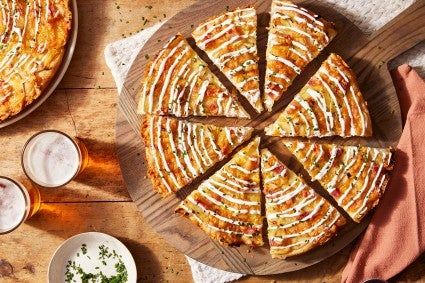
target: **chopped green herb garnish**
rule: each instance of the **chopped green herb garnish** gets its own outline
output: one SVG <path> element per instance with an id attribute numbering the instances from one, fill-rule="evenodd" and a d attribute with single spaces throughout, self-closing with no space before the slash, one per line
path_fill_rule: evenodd
<path id="1" fill-rule="evenodd" d="M 123 263 L 121 255 L 117 254 L 114 249 L 111 253 L 106 245 L 102 245 L 98 247 L 99 251 L 99 256 L 98 260 L 105 266 L 107 265 L 107 261 L 113 260 L 115 261 L 114 266 L 116 274 L 109 277 L 107 276 L 101 271 L 99 266 L 95 266 L 96 273 L 89 273 L 85 271 L 80 265 L 74 261 L 68 261 L 66 266 L 65 277 L 65 282 L 68 283 L 80 281 L 84 283 L 92 283 L 96 282 L 103 283 L 123 283 L 128 282 L 128 273 L 125 264 Z M 85 256 L 87 253 L 87 245 L 83 244 L 81 247 L 81 251 Z M 77 257 L 80 255 L 77 253 Z M 87 256 L 89 259 L 91 258 Z"/>

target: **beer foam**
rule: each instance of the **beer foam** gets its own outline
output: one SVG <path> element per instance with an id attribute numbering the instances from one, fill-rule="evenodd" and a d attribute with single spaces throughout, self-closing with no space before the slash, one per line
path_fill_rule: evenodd
<path id="1" fill-rule="evenodd" d="M 80 162 L 79 152 L 74 143 L 66 136 L 57 132 L 44 132 L 31 139 L 26 148 L 23 158 L 24 166 L 25 170 L 31 179 L 38 184 L 47 187 L 55 187 L 63 185 L 71 180 L 79 170 Z"/>
<path id="2" fill-rule="evenodd" d="M 14 183 L 8 179 L 0 178 L 0 233 L 7 232 L 16 227 L 22 221 L 25 216 L 26 210 L 26 206 L 25 197 L 20 188 Z"/>

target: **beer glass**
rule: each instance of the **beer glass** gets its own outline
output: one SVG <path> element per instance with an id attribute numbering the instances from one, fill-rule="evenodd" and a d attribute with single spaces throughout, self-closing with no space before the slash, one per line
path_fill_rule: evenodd
<path id="1" fill-rule="evenodd" d="M 65 185 L 74 179 L 80 173 L 84 170 L 88 163 L 88 152 L 83 142 L 77 138 L 73 138 L 62 132 L 54 130 L 46 130 L 35 134 L 29 139 L 24 147 L 22 154 L 22 166 L 25 173 L 32 182 L 41 187 L 48 188 L 57 188 Z"/>
<path id="2" fill-rule="evenodd" d="M 0 176 L 0 235 L 10 233 L 35 214 L 39 210 L 41 201 L 38 189 L 34 186 L 25 186 L 19 182 L 6 177 Z"/>

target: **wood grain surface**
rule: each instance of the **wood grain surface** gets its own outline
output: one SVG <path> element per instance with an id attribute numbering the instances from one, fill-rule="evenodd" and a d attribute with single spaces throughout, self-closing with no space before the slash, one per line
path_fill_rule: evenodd
<path id="1" fill-rule="evenodd" d="M 115 116 L 110 114 L 116 112 L 118 100 L 114 82 L 104 61 L 103 51 L 107 43 L 130 35 L 159 21 L 165 12 L 167 19 L 192 4 L 192 0 L 78 0 L 80 28 L 76 51 L 68 71 L 56 92 L 36 111 L 13 126 L 0 130 L 0 152 L 1 160 L 0 175 L 5 175 L 25 181 L 20 165 L 20 152 L 26 140 L 37 131 L 43 129 L 58 129 L 84 139 L 92 155 L 97 162 L 92 161 L 90 170 L 85 171 L 81 178 L 60 189 L 41 191 L 43 201 L 42 210 L 34 218 L 10 235 L 0 237 L 0 282 L 16 282 L 41 283 L 46 282 L 48 263 L 55 250 L 66 238 L 82 232 L 93 231 L 105 232 L 117 237 L 124 242 L 135 256 L 138 269 L 140 282 L 191 282 L 192 278 L 189 267 L 183 255 L 165 241 L 147 222 L 141 215 L 129 197 L 121 175 L 115 148 Z M 339 282 L 342 270 L 346 262 L 351 246 L 348 246 L 340 252 L 324 261 L 301 271 L 271 276 L 246 276 L 241 282 Z M 405 270 L 397 279 L 401 281 L 425 281 L 425 260 L 423 256 Z M 148 23 L 144 26 L 142 17 L 149 19 Z M 145 6 L 152 6 L 151 10 Z"/>
<path id="2" fill-rule="evenodd" d="M 264 275 L 281 273 L 300 269 L 318 262 L 337 252 L 347 245 L 363 231 L 367 224 L 367 220 L 358 225 L 350 224 L 340 231 L 338 237 L 321 247 L 305 254 L 283 260 L 273 260 L 268 253 L 269 246 L 252 249 L 245 247 L 225 247 L 212 240 L 201 229 L 195 229 L 192 223 L 174 213 L 174 209 L 185 196 L 198 186 L 200 182 L 218 169 L 226 160 L 208 171 L 206 175 L 200 178 L 174 195 L 163 199 L 152 190 L 152 185 L 146 177 L 147 170 L 144 158 L 144 149 L 139 136 L 140 118 L 136 113 L 135 99 L 140 88 L 142 74 L 146 64 L 162 47 L 166 41 L 178 32 L 182 33 L 193 45 L 193 40 L 190 36 L 194 26 L 212 16 L 240 7 L 251 5 L 256 8 L 258 16 L 258 45 L 260 58 L 264 58 L 267 39 L 268 13 L 271 1 L 267 0 L 257 1 L 225 0 L 210 2 L 201 1 L 184 10 L 164 24 L 145 45 L 140 52 L 130 70 L 120 97 L 117 124 L 117 138 L 118 154 L 124 178 L 131 196 L 146 220 L 170 243 L 185 254 L 208 265 L 233 272 Z M 240 98 L 254 118 L 248 121 L 223 118 L 200 118 L 191 120 L 201 120 L 210 123 L 231 125 L 235 123 L 252 126 L 259 131 L 276 119 L 279 113 L 316 70 L 322 61 L 331 52 L 337 53 L 346 59 L 357 75 L 364 96 L 367 100 L 373 123 L 374 136 L 370 138 L 328 139 L 340 144 L 359 143 L 375 146 L 396 146 L 402 131 L 400 110 L 397 97 L 388 72 L 383 66 L 391 59 L 425 39 L 425 8 L 423 2 L 417 2 L 369 38 L 362 33 L 348 20 L 331 9 L 326 9 L 316 1 L 299 1 L 303 6 L 336 23 L 338 35 L 326 50 L 295 81 L 282 100 L 276 103 L 272 112 L 256 115 L 240 95 Z M 277 138 L 262 136 L 263 144 L 288 162 L 289 166 L 307 176 L 298 163 L 292 160 Z M 223 77 L 200 50 L 195 47 L 198 52 L 228 87 L 232 87 Z M 316 185 L 317 190 L 335 204 L 335 202 Z M 264 74 L 264 59 L 260 63 L 260 74 Z"/>

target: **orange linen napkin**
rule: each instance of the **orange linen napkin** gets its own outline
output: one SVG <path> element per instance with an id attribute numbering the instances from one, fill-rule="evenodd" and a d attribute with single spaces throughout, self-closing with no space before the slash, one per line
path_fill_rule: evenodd
<path id="1" fill-rule="evenodd" d="M 373 216 L 370 224 L 362 237 L 358 242 L 351 253 L 348 263 L 342 274 L 342 282 L 362 282 L 369 279 L 389 279 L 398 274 L 424 252 L 425 248 L 425 149 L 424 141 L 425 137 L 425 82 L 409 65 L 402 65 L 396 70 L 392 72 L 393 79 L 399 99 L 403 118 L 404 129 L 395 154 L 395 166 L 387 190 Z"/>

